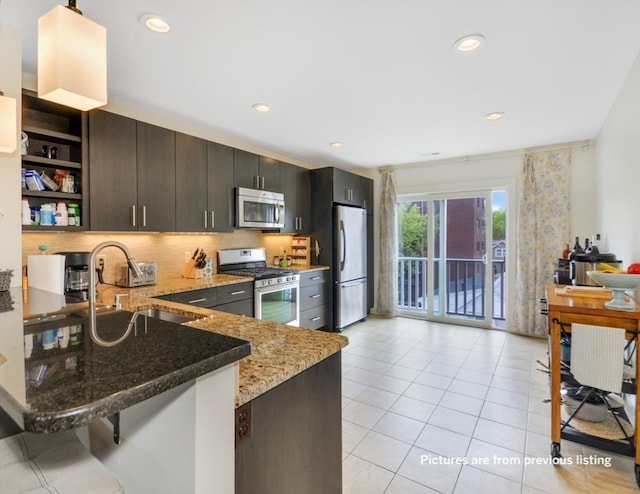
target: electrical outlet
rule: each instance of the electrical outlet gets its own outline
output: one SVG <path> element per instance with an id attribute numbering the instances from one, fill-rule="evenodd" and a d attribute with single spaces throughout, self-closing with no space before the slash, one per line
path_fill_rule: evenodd
<path id="1" fill-rule="evenodd" d="M 96 265 L 97 269 L 104 270 L 106 263 L 106 255 L 98 255 L 97 258 L 96 262 L 97 266 Z"/>

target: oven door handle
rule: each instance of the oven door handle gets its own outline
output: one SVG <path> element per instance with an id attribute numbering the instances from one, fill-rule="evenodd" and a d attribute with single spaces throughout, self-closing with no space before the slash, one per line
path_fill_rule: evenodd
<path id="1" fill-rule="evenodd" d="M 291 283 L 284 283 L 276 285 L 271 285 L 263 287 L 256 287 L 254 290 L 254 295 L 271 293 L 284 290 L 291 289 L 298 289 L 299 291 L 300 286 L 299 282 L 293 282 Z"/>

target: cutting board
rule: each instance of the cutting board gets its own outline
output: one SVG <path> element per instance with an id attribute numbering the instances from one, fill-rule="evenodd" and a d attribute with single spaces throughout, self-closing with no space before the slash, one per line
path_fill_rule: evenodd
<path id="1" fill-rule="evenodd" d="M 566 286 L 555 290 L 556 295 L 564 296 L 579 297 L 597 298 L 610 300 L 613 297 L 612 290 L 606 288 L 598 287 L 576 286 Z"/>

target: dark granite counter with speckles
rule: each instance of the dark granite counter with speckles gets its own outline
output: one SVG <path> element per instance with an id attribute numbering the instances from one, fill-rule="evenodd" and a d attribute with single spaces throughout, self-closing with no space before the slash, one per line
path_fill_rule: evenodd
<path id="1" fill-rule="evenodd" d="M 340 334 L 294 327 L 218 311 L 154 298 L 162 295 L 224 284 L 244 282 L 253 278 L 224 275 L 216 275 L 208 279 L 198 280 L 186 280 L 179 278 L 168 278 L 161 281 L 158 285 L 141 288 L 125 289 L 113 287 L 103 289 L 102 294 L 106 303 L 113 299 L 115 292 L 128 294 L 123 300 L 130 310 L 142 310 L 150 308 L 157 308 L 185 315 L 195 320 L 185 325 L 250 341 L 252 349 L 251 355 L 240 360 L 238 391 L 236 398 L 236 406 L 240 406 L 267 392 L 287 380 L 311 367 L 344 348 L 348 343 L 348 339 Z M 300 272 L 330 269 L 325 266 L 313 266 Z"/>
<path id="2" fill-rule="evenodd" d="M 157 319 L 147 318 L 147 333 L 138 320 L 138 332 L 113 349 L 96 347 L 83 325 L 80 339 L 70 336 L 66 348 L 43 349 L 42 332 L 51 327 L 56 329 L 86 324 L 86 303 L 65 305 L 54 298 L 43 298 L 40 304 L 30 296 L 28 305 L 20 289 L 12 289 L 11 294 L 15 301 L 14 310 L 0 314 L 0 404 L 24 429 L 37 431 L 60 430 L 85 424 L 98 417 L 103 417 L 239 359 L 236 406 L 243 405 L 339 351 L 348 343 L 347 338 L 339 334 L 293 327 L 154 298 L 159 296 L 210 287 L 252 281 L 252 278 L 226 275 L 216 275 L 203 279 L 170 278 L 159 280 L 157 285 L 129 289 L 105 285 L 100 285 L 98 302 L 104 307 L 111 304 L 116 293 L 128 295 L 122 299 L 123 308 L 133 311 L 155 308 L 188 316 L 192 321 L 176 327 Z M 116 317 L 105 310 L 98 312 L 98 332 L 103 339 L 117 338 L 132 313 L 123 311 Z M 23 327 L 23 318 L 31 318 L 42 312 L 48 313 L 49 320 Z M 47 367 L 40 384 L 36 384 L 41 373 L 41 364 Z M 323 266 L 312 266 L 309 271 L 329 269 Z M 33 342 L 31 354 L 25 358 L 30 345 L 26 342 Z"/>
<path id="3" fill-rule="evenodd" d="M 50 305 L 46 316 L 23 321 L 24 307 L 36 306 L 39 294 L 51 302 L 48 294 L 35 290 L 28 291 L 29 304 L 20 288 L 10 290 L 13 308 L 0 313 L 0 406 L 25 430 L 37 432 L 55 432 L 87 424 L 97 418 L 111 415 L 132 405 L 232 363 L 250 354 L 250 343 L 240 339 L 169 322 L 126 311 L 100 310 L 97 317 L 97 331 L 103 340 L 112 341 L 123 335 L 133 317 L 133 330 L 123 342 L 113 347 L 104 347 L 93 342 L 90 336 L 86 304 L 72 304 L 58 308 Z"/>

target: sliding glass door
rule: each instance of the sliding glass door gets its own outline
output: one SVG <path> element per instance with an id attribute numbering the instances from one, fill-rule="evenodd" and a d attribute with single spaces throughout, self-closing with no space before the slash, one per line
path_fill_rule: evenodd
<path id="1" fill-rule="evenodd" d="M 505 269 L 506 243 L 504 234 L 505 204 L 505 191 L 487 191 L 468 193 L 431 194 L 400 201 L 398 206 L 399 242 L 399 298 L 398 305 L 401 312 L 420 314 L 432 320 L 464 322 L 483 327 L 504 326 L 505 306 Z M 494 218 L 498 222 L 494 228 Z"/>

